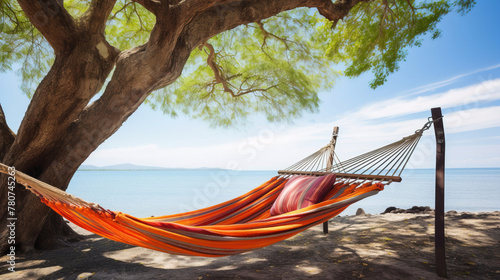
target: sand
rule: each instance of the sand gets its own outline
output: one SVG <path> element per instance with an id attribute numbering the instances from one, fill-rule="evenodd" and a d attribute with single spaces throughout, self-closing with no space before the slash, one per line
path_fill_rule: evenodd
<path id="1" fill-rule="evenodd" d="M 265 248 L 229 257 L 211 258 L 176 256 L 110 241 L 80 229 L 77 230 L 86 236 L 85 240 L 60 249 L 18 255 L 15 273 L 7 271 L 6 256 L 1 258 L 0 279 L 204 279 L 413 279 L 440 279 L 435 273 L 433 226 L 434 216 L 427 214 L 386 214 L 378 215 L 343 216 L 334 218 L 330 222 L 328 235 L 323 234 L 321 225 L 312 228 L 292 238 Z M 500 211 L 484 213 L 448 213 L 446 217 L 447 272 L 450 279 L 500 279 Z"/>

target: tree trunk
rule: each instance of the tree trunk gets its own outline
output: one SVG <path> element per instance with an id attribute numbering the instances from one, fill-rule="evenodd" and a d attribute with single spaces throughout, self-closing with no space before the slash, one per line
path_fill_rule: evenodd
<path id="1" fill-rule="evenodd" d="M 68 224 L 69 223 L 65 220 L 58 214 L 52 210 L 50 210 L 45 220 L 45 222 L 40 233 L 37 238 L 35 244 L 35 248 L 44 250 L 47 249 L 52 249 L 67 245 L 70 243 L 79 241 L 83 239 L 83 237 L 75 232 Z"/>
<path id="2" fill-rule="evenodd" d="M 11 233 L 6 229 L 8 223 L 13 222 L 6 219 L 10 217 L 15 217 L 15 247 L 17 251 L 31 251 L 35 249 L 41 249 L 54 248 L 66 244 L 70 241 L 76 241 L 80 239 L 79 237 L 59 215 L 40 202 L 39 198 L 28 191 L 21 185 L 17 184 L 14 192 L 15 198 L 14 215 L 10 215 L 6 210 L 1 212 L 2 229 L 0 232 L 0 240 L 3 240 L 1 249 L 3 255 L 9 246 L 5 241 Z M 74 171 L 68 169 L 66 172 L 62 172 L 57 175 L 57 178 L 46 175 L 48 173 L 42 173 L 38 178 L 46 182 L 60 182 L 64 179 L 65 183 L 56 185 L 65 190 L 74 173 Z M 2 193 L 0 196 L 0 201 L 1 205 L 7 205 L 7 186 L 7 181 L 5 175 L 2 179 Z M 46 169 L 54 162 L 48 157 L 44 166 L 38 162 L 37 169 Z M 29 158 L 24 158 L 26 163 L 23 170 L 29 170 Z M 16 168 L 21 165 L 14 165 Z"/>
<path id="3" fill-rule="evenodd" d="M 57 55 L 54 63 L 49 72 L 37 88 L 14 141 L 9 146 L 4 155 L 0 154 L 3 163 L 61 189 L 65 191 L 78 166 L 87 158 L 90 153 L 78 154 L 68 153 L 69 145 L 62 152 L 60 144 L 69 137 L 68 128 L 76 120 L 87 105 L 90 99 L 100 90 L 114 65 L 119 51 L 106 43 L 102 35 L 82 34 L 79 42 L 68 46 L 66 50 Z M 15 190 L 15 233 L 16 251 L 31 251 L 38 247 L 43 248 L 52 247 L 57 244 L 79 239 L 61 217 L 55 215 L 48 207 L 41 203 L 37 197 L 25 190 L 23 186 L 18 185 Z M 7 224 L 11 222 L 7 220 L 7 211 L 0 211 L 0 253 L 4 253 L 10 246 L 6 241 L 10 233 Z M 7 206 L 7 180 L 5 176 L 0 183 L 0 205 Z M 57 156 L 66 153 L 65 160 L 61 161 Z"/>
<path id="4" fill-rule="evenodd" d="M 0 160 L 5 155 L 15 139 L 15 135 L 12 131 L 8 126 L 5 117 L 1 104 L 0 106 Z"/>

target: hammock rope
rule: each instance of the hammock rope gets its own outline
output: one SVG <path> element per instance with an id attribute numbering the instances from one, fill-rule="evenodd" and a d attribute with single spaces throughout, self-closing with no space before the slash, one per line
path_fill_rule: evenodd
<path id="1" fill-rule="evenodd" d="M 337 178 L 347 178 L 355 180 L 368 181 L 366 180 L 385 182 L 389 184 L 392 182 L 400 182 L 402 173 L 421 138 L 423 132 L 429 129 L 433 121 L 429 120 L 421 129 L 415 131 L 415 133 L 400 140 L 377 149 L 368 152 L 344 161 L 339 160 L 337 154 L 334 150 L 334 142 L 323 147 L 314 153 L 285 169 L 277 171 L 281 175 L 300 175 L 321 176 L 332 173 L 336 174 Z M 329 158 L 330 162 L 324 160 Z"/>
<path id="2" fill-rule="evenodd" d="M 260 186 L 237 198 L 206 208 L 183 213 L 158 217 L 140 218 L 106 209 L 97 204 L 85 201 L 21 172 L 16 170 L 16 180 L 56 212 L 78 226 L 112 240 L 174 254 L 216 257 L 237 254 L 267 246 L 288 238 L 306 229 L 327 221 L 340 213 L 350 205 L 365 198 L 376 194 L 383 189 L 385 184 L 400 180 L 400 175 L 414 150 L 428 123 L 414 134 L 391 144 L 343 162 L 340 161 L 334 152 L 335 138 L 327 145 L 316 152 L 284 170 L 279 170 L 279 176 L 274 177 Z M 270 209 L 288 181 L 291 175 L 305 175 L 318 176 L 335 173 L 338 179 L 323 201 L 304 208 L 271 217 Z M 9 167 L 0 163 L 0 172 L 8 174 Z"/>

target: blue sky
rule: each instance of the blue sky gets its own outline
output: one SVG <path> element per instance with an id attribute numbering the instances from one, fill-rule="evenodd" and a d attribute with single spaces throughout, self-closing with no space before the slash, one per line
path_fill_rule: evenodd
<path id="1" fill-rule="evenodd" d="M 229 128 L 210 128 L 206 122 L 192 120 L 184 116 L 173 119 L 142 105 L 117 132 L 96 150 L 85 163 L 99 166 L 122 163 L 171 167 L 215 167 L 248 170 L 275 170 L 285 168 L 328 143 L 334 125 L 341 127 L 337 148 L 338 156 L 343 160 L 397 140 L 412 133 L 423 125 L 430 115 L 430 108 L 439 106 L 443 108 L 447 145 L 447 167 L 459 168 L 476 167 L 500 167 L 500 18 L 496 15 L 500 9 L 500 0 L 481 0 L 469 14 L 461 16 L 455 14 L 447 16 L 439 25 L 443 32 L 442 37 L 436 40 L 426 39 L 422 47 L 410 49 L 407 59 L 400 64 L 400 71 L 390 76 L 386 84 L 375 90 L 369 89 L 370 73 L 355 79 L 339 78 L 333 90 L 319 93 L 322 101 L 318 113 L 304 115 L 290 123 L 270 124 L 259 116 L 251 117 L 244 126 Z M 30 100 L 19 91 L 20 80 L 12 73 L 0 73 L 0 100 L 11 128 L 16 132 Z M 432 168 L 434 158 L 434 139 L 432 130 L 425 134 L 409 167 L 415 168 Z"/>

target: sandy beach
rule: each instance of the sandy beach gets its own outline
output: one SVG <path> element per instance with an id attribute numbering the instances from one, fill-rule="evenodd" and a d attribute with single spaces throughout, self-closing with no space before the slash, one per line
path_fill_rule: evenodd
<path id="1" fill-rule="evenodd" d="M 265 248 L 230 257 L 212 258 L 178 256 L 130 246 L 105 239 L 80 229 L 77 231 L 86 236 L 85 240 L 60 249 L 18 255 L 14 273 L 7 271 L 6 256 L 1 258 L 2 262 L 0 279 L 204 279 L 408 279 L 440 279 L 435 273 L 433 225 L 435 216 L 428 214 L 395 214 L 369 215 L 340 216 L 331 220 L 329 225 L 330 233 L 326 235 L 322 232 L 322 225 L 316 226 L 292 238 Z M 449 212 L 446 216 L 446 246 L 448 275 L 450 279 L 500 279 L 500 211 L 484 213 L 461 213 Z"/>

